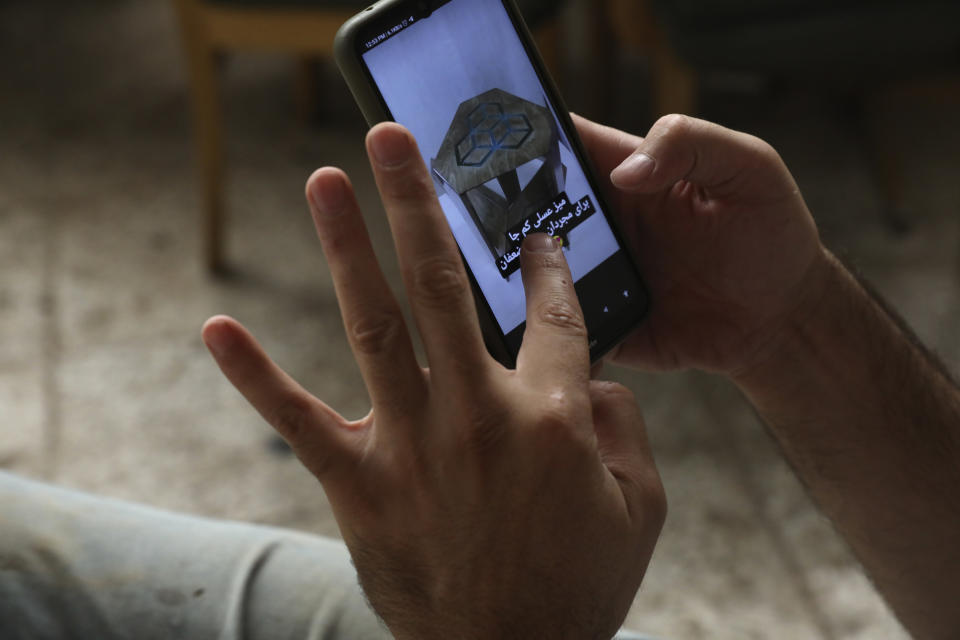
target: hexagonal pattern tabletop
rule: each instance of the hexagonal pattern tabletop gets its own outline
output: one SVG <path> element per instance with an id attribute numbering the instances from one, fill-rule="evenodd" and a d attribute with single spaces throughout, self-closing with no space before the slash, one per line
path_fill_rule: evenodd
<path id="1" fill-rule="evenodd" d="M 549 152 L 556 126 L 547 108 L 498 89 L 492 89 L 462 103 L 458 108 L 433 164 L 433 169 L 461 195 L 468 191 Z"/>

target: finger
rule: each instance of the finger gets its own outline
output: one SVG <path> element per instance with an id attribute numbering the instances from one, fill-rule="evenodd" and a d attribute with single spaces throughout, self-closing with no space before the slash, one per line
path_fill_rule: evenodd
<path id="1" fill-rule="evenodd" d="M 594 122 L 576 114 L 571 114 L 579 135 L 590 157 L 592 163 L 598 175 L 605 178 L 639 147 L 644 139 L 614 128 Z"/>
<path id="2" fill-rule="evenodd" d="M 648 526 L 651 518 L 657 518 L 661 526 L 666 513 L 666 500 L 660 478 L 655 465 L 643 418 L 634 396 L 629 390 L 617 383 L 594 381 L 590 383 L 590 396 L 599 455 L 604 465 L 619 482 L 627 498 L 632 518 L 644 520 Z"/>
<path id="3" fill-rule="evenodd" d="M 350 463 L 357 455 L 356 433 L 340 415 L 308 393 L 271 360 L 249 332 L 233 319 L 225 316 L 216 316 L 207 321 L 202 330 L 203 340 L 226 377 L 275 430 L 284 438 L 309 470 L 320 480 L 324 480 L 338 468 Z"/>
<path id="4" fill-rule="evenodd" d="M 416 359 L 411 340 L 400 309 L 384 277 L 377 260 L 354 192 L 347 176 L 340 169 L 324 168 L 315 172 L 307 182 L 307 197 L 315 225 L 330 268 L 347 336 L 369 392 L 374 409 L 383 415 L 394 413 L 404 414 L 410 406 L 418 406 L 426 392 L 426 383 Z"/>
<path id="5" fill-rule="evenodd" d="M 591 368 L 590 373 L 590 380 L 599 380 L 603 374 L 604 366 L 604 360 L 601 359 L 594 364 Z"/>
<path id="6" fill-rule="evenodd" d="M 621 384 L 605 381 L 594 380 L 589 383 L 591 403 L 601 456 L 605 463 L 609 462 L 636 465 L 639 460 L 644 464 L 651 462 L 653 458 L 643 417 L 633 393 Z"/>
<path id="7" fill-rule="evenodd" d="M 432 182 L 413 137 L 406 129 L 394 123 L 384 123 L 373 128 L 367 138 L 368 153 L 393 234 L 401 269 L 413 311 L 435 379 L 439 381 L 463 381 L 455 372 L 470 371 L 475 377 L 489 361 L 483 344 L 469 282 L 455 241 L 437 198 Z"/>
<path id="8" fill-rule="evenodd" d="M 521 257 L 522 275 L 526 298 L 527 323 L 517 363 L 518 373 L 547 388 L 558 387 L 571 389 L 584 389 L 590 376 L 590 362 L 586 327 L 568 266 L 558 242 L 546 234 L 533 234 L 524 241 Z"/>
<path id="9" fill-rule="evenodd" d="M 762 159 L 776 152 L 760 139 L 701 120 L 679 115 L 669 115 L 659 119 L 629 157 L 610 174 L 614 185 L 621 190 L 643 193 L 651 193 L 663 190 L 680 181 L 686 181 L 707 189 L 736 190 L 736 179 L 748 169 L 764 166 Z"/>

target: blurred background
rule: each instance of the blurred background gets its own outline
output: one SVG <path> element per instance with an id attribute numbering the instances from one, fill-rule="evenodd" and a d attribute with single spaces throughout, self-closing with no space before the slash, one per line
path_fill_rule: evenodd
<path id="1" fill-rule="evenodd" d="M 284 368 L 320 397 L 352 418 L 365 414 L 369 404 L 342 332 L 331 283 L 303 201 L 303 181 L 318 165 L 337 164 L 352 174 L 379 253 L 395 287 L 399 284 L 386 225 L 361 147 L 366 128 L 329 58 L 332 33 L 358 7 L 346 0 L 91 0 L 87 2 L 5 0 L 0 9 L 0 468 L 29 477 L 190 513 L 280 525 L 333 536 L 338 532 L 320 488 L 218 372 L 199 341 L 199 326 L 212 313 L 230 313 L 247 324 Z M 960 362 L 960 7 L 951 1 L 689 0 L 531 2 L 521 3 L 571 109 L 642 135 L 660 113 L 688 112 L 761 136 L 776 146 L 793 171 L 829 245 L 858 267 L 956 373 Z M 671 506 L 663 537 L 629 620 L 630 626 L 666 638 L 906 638 L 829 524 L 819 516 L 748 405 L 727 381 L 691 371 L 654 376 L 611 369 L 606 373 L 635 389 L 643 405 Z"/>

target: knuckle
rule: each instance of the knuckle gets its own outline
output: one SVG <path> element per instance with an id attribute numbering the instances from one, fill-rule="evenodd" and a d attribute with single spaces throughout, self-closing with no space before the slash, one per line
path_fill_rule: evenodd
<path id="1" fill-rule="evenodd" d="M 380 188 L 384 197 L 392 200 L 420 202 L 427 200 L 436 199 L 436 192 L 433 182 L 419 167 L 405 166 L 382 183 Z"/>
<path id="2" fill-rule="evenodd" d="M 785 176 L 789 176 L 789 171 L 780 154 L 772 145 L 760 138 L 742 133 L 741 146 L 743 153 L 745 168 L 759 172 L 764 175 Z"/>
<path id="3" fill-rule="evenodd" d="M 390 313 L 384 313 L 379 315 L 365 316 L 351 324 L 349 331 L 352 344 L 359 352 L 369 355 L 376 355 L 390 350 L 402 332 L 402 321 L 398 314 Z"/>
<path id="4" fill-rule="evenodd" d="M 466 278 L 460 263 L 444 257 L 425 260 L 414 266 L 411 276 L 413 295 L 416 299 L 431 306 L 442 307 L 448 305 L 450 301 L 463 294 L 469 288 Z"/>
<path id="5" fill-rule="evenodd" d="M 689 132 L 692 127 L 694 121 L 691 117 L 680 114 L 671 114 L 662 116 L 658 119 L 652 128 L 652 131 L 660 132 L 660 135 L 664 137 L 671 136 L 681 136 Z"/>
<path id="6" fill-rule="evenodd" d="M 592 383 L 591 390 L 595 400 L 594 409 L 605 412 L 612 411 L 617 415 L 629 415 L 640 424 L 644 424 L 644 420 L 634 392 L 619 383 L 604 381 Z"/>
<path id="7" fill-rule="evenodd" d="M 759 138 L 754 137 L 754 147 L 755 153 L 762 163 L 769 166 L 786 166 L 779 152 L 769 143 Z"/>
<path id="8" fill-rule="evenodd" d="M 610 381 L 605 381 L 598 385 L 598 387 L 604 395 L 613 401 L 625 402 L 636 405 L 636 397 L 632 391 L 622 384 Z"/>
<path id="9" fill-rule="evenodd" d="M 548 457 L 564 468 L 572 469 L 583 469 L 585 465 L 589 466 L 596 458 L 596 445 L 593 431 L 590 426 L 589 403 L 588 399 L 573 391 L 557 389 L 544 395 L 541 391 L 536 394 L 536 403 L 530 403 L 530 410 L 525 414 L 524 429 L 518 431 L 527 447 Z"/>
<path id="10" fill-rule="evenodd" d="M 548 437 L 552 438 L 573 432 L 576 418 L 578 414 L 578 408 L 574 400 L 569 394 L 562 391 L 554 391 L 541 401 L 535 423 L 536 430 Z"/>
<path id="11" fill-rule="evenodd" d="M 578 306 L 565 297 L 554 295 L 537 305 L 535 312 L 536 320 L 541 324 L 567 335 L 586 338 L 587 333 L 582 313 Z"/>

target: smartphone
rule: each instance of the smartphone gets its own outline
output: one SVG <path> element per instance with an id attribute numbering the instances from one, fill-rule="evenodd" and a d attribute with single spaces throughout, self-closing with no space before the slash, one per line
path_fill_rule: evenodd
<path id="1" fill-rule="evenodd" d="M 415 137 L 435 183 L 437 194 L 470 276 L 488 350 L 503 364 L 513 366 L 521 344 L 526 320 L 524 291 L 519 270 L 520 245 L 528 234 L 542 232 L 561 239 L 587 325 L 591 360 L 595 362 L 640 323 L 648 311 L 649 299 L 640 275 L 619 235 L 598 190 L 576 131 L 513 0 L 381 0 L 345 23 L 336 36 L 334 56 L 368 123 L 392 120 L 405 125 Z"/>

